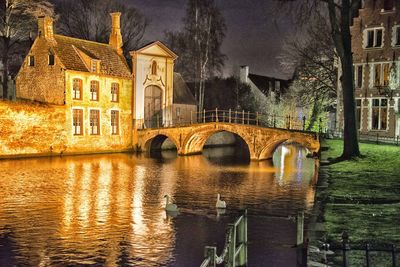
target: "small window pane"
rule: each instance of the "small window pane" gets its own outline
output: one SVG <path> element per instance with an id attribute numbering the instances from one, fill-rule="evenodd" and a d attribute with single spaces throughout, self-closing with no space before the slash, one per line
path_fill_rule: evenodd
<path id="1" fill-rule="evenodd" d="M 73 99 L 75 99 L 80 100 L 82 95 L 82 80 L 78 79 L 74 79 L 73 82 Z"/>
<path id="2" fill-rule="evenodd" d="M 98 101 L 99 99 L 99 82 L 97 81 L 91 81 L 91 85 L 90 89 L 91 95 L 91 100 L 94 101 Z"/>
<path id="3" fill-rule="evenodd" d="M 363 71 L 363 66 L 361 65 L 357 67 L 357 87 L 360 88 L 362 87 Z"/>
<path id="4" fill-rule="evenodd" d="M 373 30 L 369 30 L 367 33 L 367 48 L 372 47 L 373 47 L 374 39 L 374 32 Z"/>
<path id="5" fill-rule="evenodd" d="M 48 64 L 50 65 L 54 65 L 55 63 L 55 59 L 54 55 L 50 54 L 48 60 Z"/>
<path id="6" fill-rule="evenodd" d="M 381 47 L 382 45 L 382 29 L 378 29 L 376 32 L 376 42 L 375 47 Z"/>
<path id="7" fill-rule="evenodd" d="M 379 107 L 379 99 L 373 99 L 373 101 L 372 105 L 375 107 Z"/>
<path id="8" fill-rule="evenodd" d="M 34 56 L 29 56 L 28 59 L 28 65 L 30 66 L 34 66 L 35 64 L 35 60 Z"/>

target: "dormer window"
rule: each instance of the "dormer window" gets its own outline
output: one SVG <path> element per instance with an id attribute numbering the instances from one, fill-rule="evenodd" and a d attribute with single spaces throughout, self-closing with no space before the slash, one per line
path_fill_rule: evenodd
<path id="1" fill-rule="evenodd" d="M 367 29 L 364 33 L 364 40 L 365 48 L 381 48 L 383 44 L 383 28 L 376 28 L 372 29 Z"/>
<path id="2" fill-rule="evenodd" d="M 98 67 L 97 63 L 98 64 L 97 60 L 91 60 L 91 72 L 97 73 L 98 71 Z"/>
<path id="3" fill-rule="evenodd" d="M 33 67 L 35 64 L 35 59 L 33 55 L 29 55 L 31 56 L 28 56 L 28 66 L 29 66 Z"/>
<path id="4" fill-rule="evenodd" d="M 55 58 L 53 54 L 49 54 L 48 57 L 48 65 L 52 66 L 55 65 Z"/>

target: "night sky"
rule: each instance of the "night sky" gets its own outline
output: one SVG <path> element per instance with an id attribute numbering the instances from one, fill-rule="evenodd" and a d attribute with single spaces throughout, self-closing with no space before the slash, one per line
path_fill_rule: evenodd
<path id="1" fill-rule="evenodd" d="M 215 0 L 224 17 L 227 25 L 227 33 L 222 48 L 222 52 L 228 56 L 225 68 L 224 74 L 229 75 L 241 65 L 249 65 L 251 73 L 269 76 L 281 77 L 285 78 L 291 75 L 291 73 L 285 73 L 281 70 L 277 56 L 281 53 L 284 40 L 291 37 L 295 30 L 290 21 L 281 17 L 278 22 L 275 15 L 273 0 Z M 182 28 L 182 19 L 185 14 L 186 5 L 188 0 L 127 0 L 127 2 L 132 4 L 142 12 L 150 22 L 145 35 L 146 41 L 163 40 L 165 30 L 177 30 Z"/>

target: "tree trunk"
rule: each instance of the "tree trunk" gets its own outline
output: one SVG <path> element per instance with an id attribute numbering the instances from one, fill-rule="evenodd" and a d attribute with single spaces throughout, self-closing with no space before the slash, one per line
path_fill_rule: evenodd
<path id="1" fill-rule="evenodd" d="M 336 11 L 336 4 L 334 0 L 328 0 L 328 8 L 332 33 L 332 37 L 334 41 L 337 52 L 339 56 L 342 67 L 342 74 L 341 81 L 343 96 L 343 106 L 344 128 L 344 139 L 343 152 L 341 158 L 345 160 L 360 156 L 358 141 L 358 134 L 356 122 L 355 99 L 353 79 L 353 66 L 351 44 L 351 40 L 350 25 L 352 17 L 351 16 L 352 11 L 351 7 L 350 0 L 342 0 L 341 3 L 339 20 Z"/>
<path id="2" fill-rule="evenodd" d="M 342 66 L 342 75 L 341 80 L 343 95 L 344 132 L 344 142 L 342 159 L 348 159 L 360 156 L 358 141 L 358 135 L 356 119 L 355 101 L 355 97 L 353 79 L 353 68 L 350 26 L 351 16 L 351 10 L 349 0 L 342 0 L 341 23 L 341 30 L 343 50 L 339 53 Z"/>
<path id="3" fill-rule="evenodd" d="M 3 79 L 2 83 L 3 91 L 3 97 L 4 99 L 8 99 L 8 64 L 8 58 L 9 44 L 10 40 L 8 38 L 4 38 L 3 41 L 3 48 L 4 48 L 2 56 L 3 70 Z"/>

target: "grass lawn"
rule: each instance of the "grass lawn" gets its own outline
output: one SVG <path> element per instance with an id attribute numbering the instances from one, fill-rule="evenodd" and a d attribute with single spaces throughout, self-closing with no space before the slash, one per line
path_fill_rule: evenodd
<path id="1" fill-rule="evenodd" d="M 332 164 L 329 169 L 328 188 L 321 193 L 322 198 L 325 203 L 323 217 L 328 239 L 339 241 L 342 230 L 347 230 L 352 243 L 363 243 L 368 242 L 373 244 L 388 243 L 395 243 L 400 246 L 400 147 L 383 145 L 367 144 L 360 144 L 360 150 L 364 158 Z M 336 158 L 341 155 L 343 142 L 339 140 L 326 140 L 322 145 L 330 148 L 322 153 L 322 159 Z"/>

